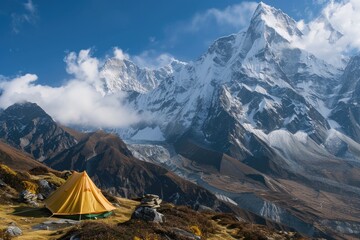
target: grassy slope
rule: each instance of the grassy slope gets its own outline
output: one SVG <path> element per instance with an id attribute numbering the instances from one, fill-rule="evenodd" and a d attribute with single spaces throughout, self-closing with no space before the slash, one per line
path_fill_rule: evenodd
<path id="1" fill-rule="evenodd" d="M 273 230 L 267 227 L 238 221 L 234 215 L 211 212 L 198 212 L 184 206 L 178 206 L 164 202 L 159 210 L 165 216 L 166 222 L 162 224 L 149 223 L 141 220 L 134 220 L 130 219 L 132 214 L 139 202 L 127 199 L 111 196 L 107 196 L 109 200 L 118 206 L 113 215 L 107 218 L 103 219 L 84 221 L 74 227 L 70 225 L 62 226 L 56 230 L 34 230 L 33 227 L 46 221 L 56 221 L 60 218 L 53 218 L 48 210 L 42 207 L 36 208 L 17 202 L 19 194 L 22 190 L 27 189 L 36 193 L 39 191 L 38 180 L 45 179 L 57 186 L 61 185 L 64 181 L 66 174 L 59 172 L 52 172 L 47 168 L 35 168 L 38 170 L 20 171 L 15 171 L 6 165 L 0 164 L 0 178 L 8 185 L 0 187 L 0 238 L 9 239 L 4 234 L 4 229 L 14 222 L 23 232 L 23 235 L 12 239 L 68 239 L 75 234 L 83 239 L 120 239 L 127 240 L 152 239 L 156 240 L 165 239 L 169 236 L 173 239 L 184 240 L 188 238 L 182 238 L 174 231 L 178 228 L 201 235 L 203 239 L 222 239 L 226 240 L 241 239 L 300 239 L 301 237 L 293 233 L 287 234 Z"/>
<path id="2" fill-rule="evenodd" d="M 50 239 L 57 239 L 61 237 L 65 233 L 72 228 L 72 226 L 68 226 L 64 228 L 55 230 L 33 230 L 32 227 L 38 224 L 42 223 L 46 221 L 56 221 L 60 219 L 58 218 L 51 217 L 51 213 L 49 213 L 46 209 L 42 208 L 33 208 L 28 206 L 24 204 L 15 204 L 13 205 L 0 205 L 0 229 L 5 229 L 10 223 L 15 222 L 18 227 L 23 231 L 23 235 L 12 239 L 26 239 L 30 240 L 37 239 L 41 240 Z M 133 211 L 138 202 L 126 199 L 119 198 L 118 201 L 120 206 L 114 211 L 114 215 L 108 218 L 95 220 L 97 223 L 101 223 L 111 225 L 125 222 L 129 220 Z M 94 221 L 82 221 L 85 222 L 95 222 Z M 0 238 L 3 237 L 0 232 Z"/>

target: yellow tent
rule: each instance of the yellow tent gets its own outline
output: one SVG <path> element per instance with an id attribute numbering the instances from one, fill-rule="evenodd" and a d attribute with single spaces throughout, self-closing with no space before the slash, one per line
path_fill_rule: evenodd
<path id="1" fill-rule="evenodd" d="M 85 171 L 81 173 L 74 172 L 65 183 L 61 186 L 51 195 L 45 200 L 45 206 L 55 215 L 65 215 L 70 216 L 70 215 L 74 218 L 89 218 L 104 217 L 111 214 L 111 211 L 115 209 L 115 208 L 103 195 L 90 178 Z"/>

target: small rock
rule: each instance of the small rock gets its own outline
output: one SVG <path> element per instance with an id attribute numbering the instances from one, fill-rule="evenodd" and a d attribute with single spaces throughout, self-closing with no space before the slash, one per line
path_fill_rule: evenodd
<path id="1" fill-rule="evenodd" d="M 195 210 L 200 212 L 204 212 L 208 211 L 213 212 L 214 210 L 209 207 L 199 204 L 196 204 L 195 206 Z"/>
<path id="2" fill-rule="evenodd" d="M 78 234 L 75 234 L 71 236 L 70 239 L 71 240 L 80 240 L 81 239 Z"/>
<path id="3" fill-rule="evenodd" d="M 29 204 L 34 207 L 38 207 L 40 205 L 36 202 L 37 198 L 37 195 L 27 190 L 25 190 L 21 192 L 19 198 L 20 202 L 24 202 Z"/>
<path id="4" fill-rule="evenodd" d="M 52 221 L 46 221 L 42 223 L 45 224 L 49 225 L 53 224 L 73 224 L 71 225 L 79 224 L 79 221 L 75 220 L 67 219 L 58 219 L 60 220 Z"/>
<path id="5" fill-rule="evenodd" d="M 142 207 L 159 208 L 162 201 L 159 197 L 159 196 L 152 194 L 146 194 L 142 197 L 140 206 Z"/>
<path id="6" fill-rule="evenodd" d="M 33 207 L 39 207 L 39 204 L 35 201 L 30 201 L 27 203 Z"/>
<path id="7" fill-rule="evenodd" d="M 159 196 L 154 194 L 146 194 L 145 193 L 144 198 L 159 198 Z"/>
<path id="8" fill-rule="evenodd" d="M 45 199 L 43 195 L 44 194 L 39 193 L 38 195 L 37 193 L 37 199 L 40 200 L 44 200 Z"/>
<path id="9" fill-rule="evenodd" d="M 8 185 L 0 179 L 0 187 L 4 187 Z"/>
<path id="10" fill-rule="evenodd" d="M 41 224 L 36 226 L 36 230 L 50 230 L 50 227 L 49 226 L 44 224 Z"/>
<path id="11" fill-rule="evenodd" d="M 20 228 L 16 226 L 10 226 L 6 228 L 5 233 L 6 234 L 12 237 L 18 236 L 22 235 L 22 232 Z"/>
<path id="12" fill-rule="evenodd" d="M 173 228 L 172 231 L 173 232 L 177 235 L 182 236 L 180 237 L 185 237 L 189 239 L 198 240 L 202 239 L 201 238 L 200 236 L 197 236 L 192 233 L 186 231 L 182 229 L 177 228 Z"/>
<path id="13" fill-rule="evenodd" d="M 25 201 L 25 202 L 33 200 L 33 201 L 37 199 L 37 196 L 33 193 L 29 192 L 31 191 L 25 190 L 21 192 L 19 197 L 21 201 Z"/>
<path id="14" fill-rule="evenodd" d="M 122 207 L 119 205 L 121 204 L 116 203 L 112 203 L 113 205 L 114 206 L 118 208 Z"/>

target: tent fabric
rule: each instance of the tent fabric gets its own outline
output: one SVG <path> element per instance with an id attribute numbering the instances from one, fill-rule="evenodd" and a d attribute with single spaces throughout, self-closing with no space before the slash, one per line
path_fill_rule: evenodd
<path id="1" fill-rule="evenodd" d="M 45 200 L 45 206 L 55 215 L 71 215 L 94 214 L 102 213 L 111 211 L 116 209 L 103 195 L 90 178 L 85 171 L 81 173 L 75 171 L 65 183 L 61 186 L 51 195 Z"/>

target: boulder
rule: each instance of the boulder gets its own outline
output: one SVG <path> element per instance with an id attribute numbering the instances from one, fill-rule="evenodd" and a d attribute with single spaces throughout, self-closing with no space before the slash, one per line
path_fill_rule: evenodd
<path id="1" fill-rule="evenodd" d="M 19 227 L 15 226 L 10 226 L 6 228 L 5 233 L 7 235 L 11 237 L 19 236 L 22 235 L 22 231 Z"/>
<path id="2" fill-rule="evenodd" d="M 134 212 L 132 216 L 133 219 L 140 219 L 145 221 L 161 223 L 165 222 L 165 218 L 163 214 L 159 213 L 156 209 L 148 207 L 138 207 Z"/>
<path id="3" fill-rule="evenodd" d="M 48 197 L 54 190 L 54 189 L 51 185 L 47 180 L 42 179 L 38 181 L 39 189 L 42 194 L 44 197 Z"/>
<path id="4" fill-rule="evenodd" d="M 33 207 L 39 207 L 39 204 L 35 201 L 30 201 L 27 203 Z"/>

